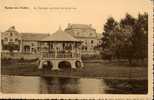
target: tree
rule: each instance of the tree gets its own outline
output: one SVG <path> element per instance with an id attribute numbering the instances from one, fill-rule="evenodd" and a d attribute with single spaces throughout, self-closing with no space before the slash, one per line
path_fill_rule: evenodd
<path id="1" fill-rule="evenodd" d="M 101 34 L 103 34 L 102 43 L 103 49 L 105 49 L 109 47 L 110 45 L 110 41 L 109 43 L 110 39 L 110 34 L 114 29 L 117 24 L 117 22 L 111 17 L 109 18 L 108 19 L 105 25 L 104 26 L 104 32 Z"/>
<path id="2" fill-rule="evenodd" d="M 122 59 L 120 58 L 128 59 L 129 63 L 131 64 L 133 59 L 142 59 L 147 58 L 148 54 L 148 18 L 148 14 L 147 13 L 143 14 L 139 14 L 137 19 L 128 14 L 126 14 L 125 18 L 121 19 L 119 23 L 116 21 L 111 17 L 107 19 L 107 21 L 104 26 L 104 29 L 102 41 L 102 56 L 106 56 L 111 59 L 110 57 L 113 57 L 117 59 Z"/>
<path id="3" fill-rule="evenodd" d="M 134 28 L 136 24 L 137 19 L 136 19 L 130 15 L 128 14 L 126 14 L 125 18 L 123 18 L 120 22 L 120 26 L 123 31 L 121 32 L 124 34 L 125 34 L 124 40 L 125 39 L 123 42 L 123 46 L 120 51 L 121 51 L 121 57 L 127 59 L 128 59 L 128 60 L 131 65 L 132 61 L 133 57 L 134 59 L 134 44 L 132 40 L 133 40 L 132 37 L 134 33 Z"/>
<path id="4" fill-rule="evenodd" d="M 126 29 L 121 28 L 119 24 L 112 32 L 110 37 L 111 39 L 110 38 L 111 42 L 111 49 L 113 53 L 114 58 L 119 59 L 123 57 L 125 56 L 123 56 L 125 52 L 124 53 L 124 49 L 125 45 L 129 43 L 129 40 L 128 42 L 130 35 L 130 34 L 126 32 Z M 129 29 L 128 27 L 127 30 Z"/>
<path id="5" fill-rule="evenodd" d="M 123 18 L 120 22 L 121 27 L 123 28 L 128 26 L 133 27 L 135 25 L 136 21 L 136 19 L 129 14 L 127 13 L 124 19 Z"/>
<path id="6" fill-rule="evenodd" d="M 134 46 L 134 58 L 144 60 L 142 59 L 147 58 L 148 54 L 148 14 L 146 13 L 142 14 L 144 15 L 140 14 L 138 15 L 138 19 L 134 27 L 134 33 L 132 37 L 133 41 L 132 39 Z"/>
<path id="7" fill-rule="evenodd" d="M 105 60 L 105 57 L 107 59 L 111 59 L 112 54 L 111 47 L 111 37 L 110 39 L 111 34 L 115 27 L 116 27 L 117 23 L 111 16 L 109 19 L 108 17 L 106 24 L 104 26 L 104 32 L 101 34 L 103 34 L 102 43 L 101 47 L 102 45 L 102 51 L 103 49 L 102 54 Z"/>

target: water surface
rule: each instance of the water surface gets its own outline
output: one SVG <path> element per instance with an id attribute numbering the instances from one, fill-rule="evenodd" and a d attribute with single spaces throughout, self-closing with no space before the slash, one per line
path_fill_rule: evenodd
<path id="1" fill-rule="evenodd" d="M 103 94 L 108 93 L 113 94 L 118 93 L 122 94 L 125 93 L 129 94 L 134 93 L 139 94 L 146 93 L 147 91 L 146 86 L 144 87 L 135 87 L 138 89 L 133 90 L 132 87 L 127 87 L 130 86 L 127 81 L 120 81 L 121 82 L 120 84 L 116 82 L 120 82 L 119 81 L 109 80 L 100 79 L 90 78 L 69 78 L 51 77 L 42 77 L 24 76 L 2 76 L 2 92 L 5 93 L 30 93 L 53 94 Z M 141 82 L 136 82 L 136 80 L 133 84 L 137 83 L 141 84 Z M 122 85 L 121 84 L 122 82 Z"/>

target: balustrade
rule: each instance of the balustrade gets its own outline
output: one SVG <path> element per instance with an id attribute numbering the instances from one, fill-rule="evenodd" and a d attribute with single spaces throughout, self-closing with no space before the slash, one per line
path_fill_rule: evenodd
<path id="1" fill-rule="evenodd" d="M 55 53 L 51 52 L 53 53 L 45 52 L 43 54 L 42 52 L 42 57 L 45 58 L 76 58 L 80 57 L 80 54 L 77 53 L 67 52 L 68 53 L 58 52 L 57 53 L 53 52 Z"/>

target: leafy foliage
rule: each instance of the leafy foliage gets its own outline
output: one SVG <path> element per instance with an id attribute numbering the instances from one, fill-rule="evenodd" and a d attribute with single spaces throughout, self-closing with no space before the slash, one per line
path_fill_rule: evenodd
<path id="1" fill-rule="evenodd" d="M 128 59 L 131 64 L 132 59 L 142 59 L 147 58 L 148 42 L 148 17 L 147 13 L 143 13 L 145 14 L 139 14 L 137 19 L 128 14 L 126 14 L 125 18 L 121 19 L 120 22 L 115 21 L 112 17 L 108 18 L 106 24 L 104 25 L 104 29 L 102 41 L 102 57 L 113 59 L 113 58 L 118 59 Z"/>

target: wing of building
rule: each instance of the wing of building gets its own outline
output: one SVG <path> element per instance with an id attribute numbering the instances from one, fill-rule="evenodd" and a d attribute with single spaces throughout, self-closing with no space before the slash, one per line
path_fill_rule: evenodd
<path id="1" fill-rule="evenodd" d="M 11 27 L 7 30 L 4 32 L 3 31 L 1 35 L 2 39 L 1 37 L 2 48 L 1 46 L 2 52 L 10 52 L 12 50 L 15 52 L 30 53 L 37 53 L 39 51 L 38 42 L 41 39 L 50 35 L 46 33 L 19 33 L 13 25 L 12 27 Z"/>
<path id="2" fill-rule="evenodd" d="M 99 54 L 99 50 L 98 48 L 101 43 L 101 36 L 102 38 L 101 34 L 96 33 L 96 29 L 93 28 L 91 24 L 90 25 L 82 24 L 68 24 L 67 29 L 66 27 L 65 31 L 77 39 L 80 39 L 78 40 L 83 41 L 82 46 L 82 54 L 85 55 L 92 55 Z"/>

